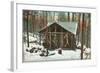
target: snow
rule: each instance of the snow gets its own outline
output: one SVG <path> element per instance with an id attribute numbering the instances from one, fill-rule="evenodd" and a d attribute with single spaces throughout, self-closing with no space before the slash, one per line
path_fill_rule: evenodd
<path id="1" fill-rule="evenodd" d="M 31 42 L 35 41 L 39 42 L 39 38 L 40 40 L 39 35 L 40 34 L 36 33 L 38 34 L 29 33 L 29 42 Z M 27 33 L 25 31 L 24 36 L 25 37 L 27 37 Z M 27 41 L 27 38 L 26 39 Z"/>
<path id="2" fill-rule="evenodd" d="M 37 48 L 41 48 L 41 50 L 45 50 L 44 49 L 43 45 L 39 45 L 39 38 L 40 40 L 39 35 L 35 34 L 29 33 L 29 38 L 30 44 L 29 42 L 29 47 L 27 47 L 27 42 L 24 42 L 24 55 L 23 53 L 24 58 L 24 62 L 28 62 L 39 61 L 43 61 L 58 60 L 80 60 L 81 58 L 81 50 L 80 49 L 72 50 L 62 50 L 62 54 L 59 54 L 58 52 L 59 48 L 56 50 L 50 51 L 49 49 L 49 54 L 49 56 L 40 56 L 41 52 L 42 51 L 38 51 L 36 54 L 35 52 L 31 53 L 26 51 L 26 49 L 30 50 L 34 47 Z M 84 52 L 83 53 L 83 58 L 86 59 L 90 59 L 91 55 L 90 56 L 91 52 L 91 49 L 90 48 L 86 48 L 85 44 L 83 47 Z M 79 47 L 81 46 L 81 42 L 76 42 L 78 48 Z M 31 41 L 35 41 L 37 42 L 32 42 L 31 44 Z M 26 33 L 23 35 L 26 36 Z M 50 55 L 50 54 L 54 54 L 52 55 Z M 35 50 L 37 50 L 36 48 Z"/>
<path id="3" fill-rule="evenodd" d="M 81 47 L 81 42 L 76 41 L 76 43 L 77 47 Z"/>
<path id="4" fill-rule="evenodd" d="M 85 48 L 83 54 L 84 59 L 90 59 L 91 57 L 91 49 L 89 48 Z"/>
<path id="5" fill-rule="evenodd" d="M 56 60 L 79 60 L 80 58 L 80 54 L 81 52 L 78 48 L 76 51 L 70 50 L 62 50 L 62 54 L 58 54 L 58 51 L 57 50 L 53 51 L 49 51 L 50 54 L 55 53 L 55 55 L 47 56 L 48 57 L 42 56 L 44 57 L 39 56 L 40 52 L 36 53 L 28 53 L 24 54 L 24 59 L 25 63 L 27 61 L 43 61 Z"/>

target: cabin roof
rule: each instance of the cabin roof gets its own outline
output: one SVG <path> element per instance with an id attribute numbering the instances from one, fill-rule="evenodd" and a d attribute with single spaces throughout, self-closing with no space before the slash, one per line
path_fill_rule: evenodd
<path id="1" fill-rule="evenodd" d="M 72 33 L 76 35 L 78 23 L 76 22 L 50 22 L 47 24 L 48 25 L 43 28 L 41 28 L 43 29 L 39 31 L 41 31 L 47 28 L 55 23 L 59 25 L 66 30 L 67 30 Z"/>

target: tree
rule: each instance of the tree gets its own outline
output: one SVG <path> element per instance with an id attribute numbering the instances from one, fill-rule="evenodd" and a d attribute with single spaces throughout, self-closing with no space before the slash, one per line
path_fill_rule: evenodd
<path id="1" fill-rule="evenodd" d="M 29 20 L 28 22 L 29 16 L 28 18 L 29 12 L 27 10 L 27 22 L 26 20 L 27 28 L 27 47 L 29 47 L 29 30 L 28 32 L 29 28 L 28 30 L 29 26 L 28 27 Z"/>
<path id="2" fill-rule="evenodd" d="M 81 38 L 82 36 L 81 45 L 81 59 L 83 59 L 83 51 L 84 39 L 84 28 L 85 18 L 84 20 L 85 15 L 86 14 L 82 13 L 82 34 Z"/>
<path id="3" fill-rule="evenodd" d="M 70 21 L 70 12 L 68 12 L 68 21 Z"/>

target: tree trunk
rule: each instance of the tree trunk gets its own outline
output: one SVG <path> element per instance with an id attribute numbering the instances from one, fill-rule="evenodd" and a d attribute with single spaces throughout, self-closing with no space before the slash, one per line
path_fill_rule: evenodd
<path id="1" fill-rule="evenodd" d="M 81 17 L 81 13 L 79 13 L 78 18 L 78 43 L 80 40 L 80 27 L 81 21 L 80 23 L 81 18 L 79 17 Z"/>
<path id="2" fill-rule="evenodd" d="M 29 29 L 28 25 L 29 21 L 28 23 L 28 10 L 27 12 L 27 22 L 26 20 L 27 24 L 27 28 L 26 26 L 27 30 L 27 47 L 29 47 L 29 32 L 28 29 L 29 31 L 28 27 Z"/>
<path id="3" fill-rule="evenodd" d="M 68 12 L 68 23 L 70 20 L 70 12 Z"/>
<path id="4" fill-rule="evenodd" d="M 72 13 L 72 21 L 75 21 L 75 16 L 74 18 L 75 13 Z"/>
<path id="5" fill-rule="evenodd" d="M 83 50 L 84 38 L 84 12 L 82 15 L 82 34 L 81 47 L 81 59 L 83 59 Z"/>

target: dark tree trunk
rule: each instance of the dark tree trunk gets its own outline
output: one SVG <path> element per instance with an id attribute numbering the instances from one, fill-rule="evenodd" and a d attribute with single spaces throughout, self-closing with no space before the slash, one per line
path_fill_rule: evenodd
<path id="1" fill-rule="evenodd" d="M 82 21 L 82 34 L 81 47 L 81 59 L 83 59 L 83 50 L 84 38 L 84 18 L 85 14 L 83 12 Z"/>
<path id="2" fill-rule="evenodd" d="M 68 21 L 70 21 L 70 12 L 68 12 Z"/>
<path id="3" fill-rule="evenodd" d="M 72 13 L 72 21 L 75 21 L 74 15 L 76 14 L 74 13 Z"/>
<path id="4" fill-rule="evenodd" d="M 81 13 L 79 13 L 78 18 L 78 33 L 77 31 L 78 35 L 78 43 L 80 40 L 80 27 L 81 21 L 80 23 L 81 17 Z"/>
<path id="5" fill-rule="evenodd" d="M 28 24 L 28 10 L 27 12 L 27 22 L 26 20 L 27 24 L 27 28 L 26 26 L 27 30 L 27 47 L 29 47 L 29 33 L 28 29 L 29 31 L 28 27 L 29 29 Z"/>

